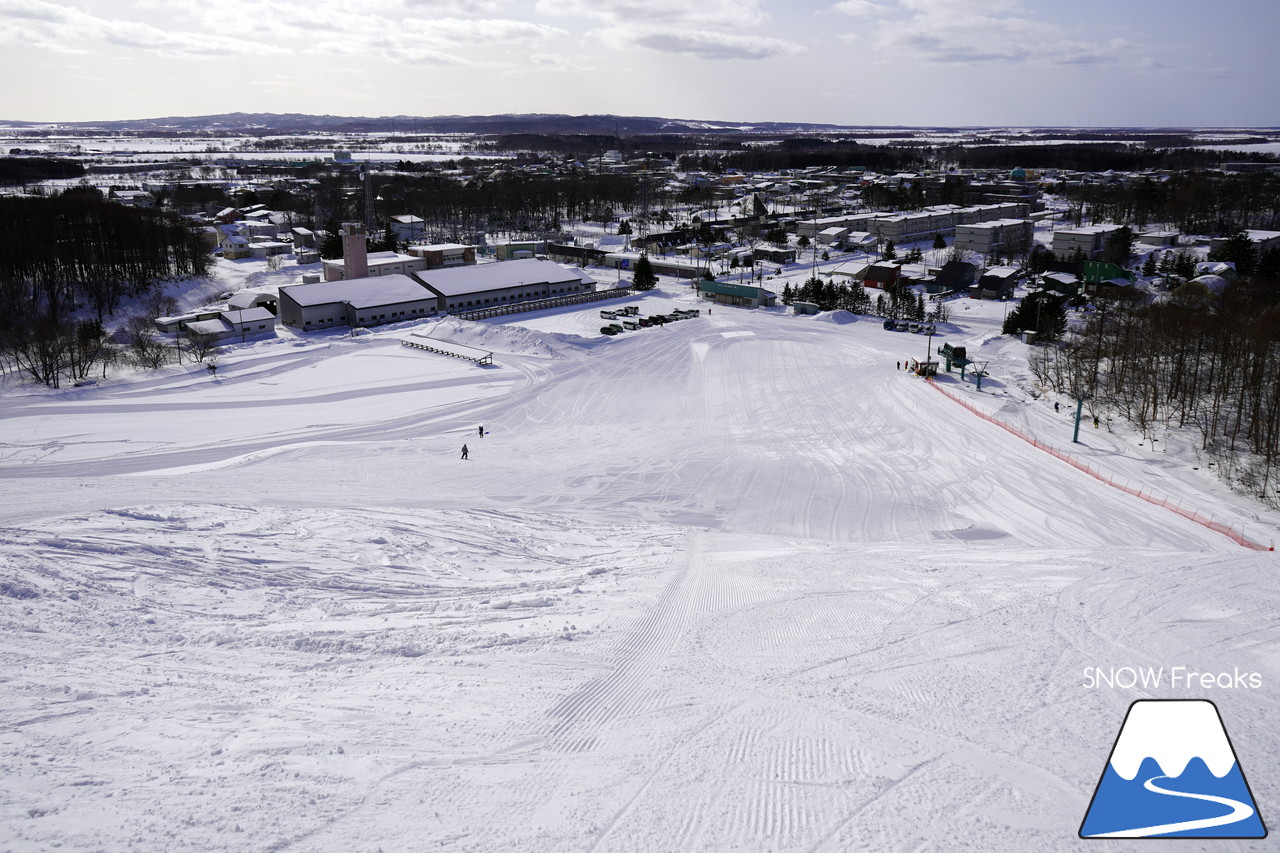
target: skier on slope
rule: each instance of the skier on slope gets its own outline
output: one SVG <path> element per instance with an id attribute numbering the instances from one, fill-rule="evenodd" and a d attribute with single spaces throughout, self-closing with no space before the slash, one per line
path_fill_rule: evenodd
<path id="1" fill-rule="evenodd" d="M 466 444 L 464 444 L 461 449 L 461 460 L 467 460 L 469 452 Z"/>
<path id="2" fill-rule="evenodd" d="M 479 436 L 482 437 L 485 435 L 485 431 L 483 425 L 478 426 Z"/>

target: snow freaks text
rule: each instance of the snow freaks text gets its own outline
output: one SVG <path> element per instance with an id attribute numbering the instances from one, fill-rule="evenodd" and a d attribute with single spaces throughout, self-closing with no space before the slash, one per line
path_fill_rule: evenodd
<path id="1" fill-rule="evenodd" d="M 1195 670 L 1185 666 L 1161 667 L 1091 667 L 1083 669 L 1083 686 L 1087 689 L 1114 688 L 1129 689 L 1140 687 L 1144 689 L 1180 688 L 1203 689 L 1259 689 L 1262 685 L 1261 673 L 1241 671 L 1238 667 L 1233 667 L 1231 671 L 1211 672 Z"/>

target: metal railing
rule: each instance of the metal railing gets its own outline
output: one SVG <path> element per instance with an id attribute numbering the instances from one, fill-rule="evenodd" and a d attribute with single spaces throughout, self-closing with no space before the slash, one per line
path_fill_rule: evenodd
<path id="1" fill-rule="evenodd" d="M 629 288 L 616 288 L 515 303 L 459 312 L 449 316 L 466 320 L 477 320 L 506 315 L 593 302 L 633 295 L 636 291 Z"/>

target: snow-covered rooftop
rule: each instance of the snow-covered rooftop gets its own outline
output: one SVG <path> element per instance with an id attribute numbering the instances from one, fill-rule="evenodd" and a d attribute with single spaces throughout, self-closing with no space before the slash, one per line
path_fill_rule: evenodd
<path id="1" fill-rule="evenodd" d="M 417 271 L 415 275 L 445 296 L 453 296 L 497 290 L 527 285 L 564 283 L 588 281 L 593 280 L 584 273 L 578 273 L 552 261 L 537 259 L 519 259 L 504 262 L 481 264 L 435 270 Z"/>
<path id="2" fill-rule="evenodd" d="M 363 308 L 421 300 L 432 299 L 436 296 L 411 278 L 403 274 L 391 274 L 382 276 L 281 287 L 280 293 L 302 306 L 313 306 L 346 302 L 357 308 Z"/>

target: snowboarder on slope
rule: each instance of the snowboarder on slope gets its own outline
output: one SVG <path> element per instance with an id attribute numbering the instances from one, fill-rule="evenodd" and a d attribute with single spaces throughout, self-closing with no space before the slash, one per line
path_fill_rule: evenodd
<path id="1" fill-rule="evenodd" d="M 479 432 L 479 436 L 482 437 L 485 435 L 485 431 L 483 425 L 480 425 L 478 428 Z"/>
<path id="2" fill-rule="evenodd" d="M 1059 403 L 1055 401 L 1054 405 L 1055 411 L 1055 413 L 1059 412 L 1060 408 Z"/>
<path id="3" fill-rule="evenodd" d="M 467 460 L 469 451 L 468 452 L 468 448 L 465 443 L 461 449 L 461 460 Z"/>

